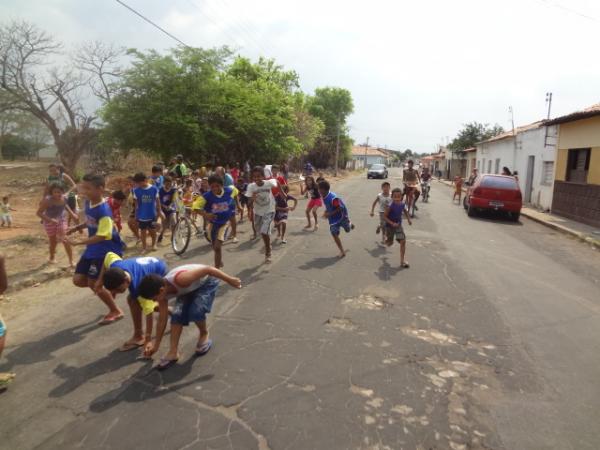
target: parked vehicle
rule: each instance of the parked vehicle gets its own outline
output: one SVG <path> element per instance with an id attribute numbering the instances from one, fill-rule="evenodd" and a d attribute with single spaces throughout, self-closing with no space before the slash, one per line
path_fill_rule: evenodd
<path id="1" fill-rule="evenodd" d="M 369 167 L 367 174 L 367 178 L 369 179 L 374 178 L 378 178 L 387 179 L 388 177 L 388 172 L 387 167 L 383 164 L 374 164 Z"/>
<path id="2" fill-rule="evenodd" d="M 519 220 L 522 203 L 522 194 L 515 178 L 511 176 L 485 174 L 477 177 L 471 186 L 469 186 L 467 194 L 463 201 L 463 205 L 467 213 L 470 217 L 474 216 L 476 212 L 485 210 L 502 211 L 507 212 L 515 222 Z"/>

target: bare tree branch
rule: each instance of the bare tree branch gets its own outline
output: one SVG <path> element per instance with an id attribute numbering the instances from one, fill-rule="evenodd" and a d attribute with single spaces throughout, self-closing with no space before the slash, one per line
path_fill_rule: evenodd
<path id="1" fill-rule="evenodd" d="M 105 102 L 109 101 L 114 90 L 113 86 L 116 79 L 120 77 L 122 73 L 122 69 L 119 64 L 121 57 L 125 55 L 125 49 L 117 47 L 97 41 L 92 41 L 84 44 L 79 48 L 74 57 L 75 67 L 84 72 L 90 74 L 89 84 L 94 94 Z"/>

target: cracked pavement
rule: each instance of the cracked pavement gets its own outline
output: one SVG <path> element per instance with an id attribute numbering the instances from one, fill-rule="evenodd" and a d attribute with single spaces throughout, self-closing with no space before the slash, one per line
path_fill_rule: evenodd
<path id="1" fill-rule="evenodd" d="M 324 222 L 317 233 L 302 232 L 304 199 L 290 219 L 287 246 L 275 245 L 272 265 L 263 266 L 259 242 L 248 242 L 247 225 L 241 226 L 240 245 L 225 245 L 225 270 L 242 278 L 245 288 L 239 291 L 222 287 L 209 320 L 215 345 L 206 357 L 194 358 L 195 329 L 184 330 L 180 363 L 162 374 L 152 369 L 152 362 L 138 360 L 136 352 L 122 353 L 115 350 L 130 334 L 129 318 L 106 328 L 94 324 L 103 312 L 99 300 L 61 280 L 15 293 L 1 308 L 10 332 L 0 369 L 16 371 L 17 379 L 0 398 L 0 448 L 5 449 L 430 449 L 595 449 L 600 447 L 600 401 L 598 353 L 600 342 L 600 253 L 525 219 L 519 224 L 485 218 L 468 219 L 461 207 L 451 204 L 451 189 L 434 182 L 430 204 L 422 205 L 412 228 L 406 225 L 408 270 L 399 270 L 398 246 L 387 249 L 377 246 L 376 221 L 367 214 L 381 183 L 355 176 L 333 187 L 345 200 L 358 229 L 342 238 L 350 252 L 340 261 Z M 192 261 L 210 263 L 213 257 L 204 242 L 195 240 L 183 260 L 166 253 L 170 266 Z M 392 184 L 399 184 L 399 170 L 391 170 Z"/>

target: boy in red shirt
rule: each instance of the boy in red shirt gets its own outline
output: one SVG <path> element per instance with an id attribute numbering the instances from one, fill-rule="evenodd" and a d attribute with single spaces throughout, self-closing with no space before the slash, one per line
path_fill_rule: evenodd
<path id="1" fill-rule="evenodd" d="M 121 205 L 126 201 L 127 197 L 123 191 L 118 190 L 113 192 L 111 196 L 107 201 L 108 204 L 112 212 L 113 220 L 119 232 L 121 232 L 122 228 Z"/>

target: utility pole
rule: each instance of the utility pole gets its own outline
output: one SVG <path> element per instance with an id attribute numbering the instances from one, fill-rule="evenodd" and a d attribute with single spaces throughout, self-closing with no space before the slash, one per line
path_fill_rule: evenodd
<path id="1" fill-rule="evenodd" d="M 550 120 L 551 113 L 552 99 L 552 92 L 547 92 L 546 95 L 546 102 L 548 106 L 547 111 L 547 120 Z M 545 143 L 544 147 L 549 146 L 553 145 L 552 144 L 548 144 L 548 136 L 549 138 L 548 130 L 548 126 L 546 126 L 545 129 Z"/>
<path id="2" fill-rule="evenodd" d="M 516 165 L 517 145 L 517 137 L 515 133 L 514 118 L 514 114 L 513 107 L 509 105 L 509 112 L 511 116 L 512 133 L 514 142 L 513 151 L 513 165 L 512 169 L 514 172 Z"/>
<path id="3" fill-rule="evenodd" d="M 365 151 L 365 159 L 364 168 L 367 169 L 368 169 L 367 158 L 368 149 L 369 137 L 366 138 Z"/>
<path id="4" fill-rule="evenodd" d="M 338 114 L 337 127 L 336 150 L 335 155 L 335 171 L 334 171 L 336 178 L 338 175 L 339 155 L 339 150 L 340 130 L 340 119 Z"/>

